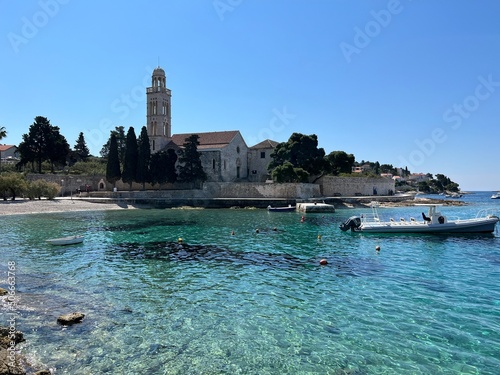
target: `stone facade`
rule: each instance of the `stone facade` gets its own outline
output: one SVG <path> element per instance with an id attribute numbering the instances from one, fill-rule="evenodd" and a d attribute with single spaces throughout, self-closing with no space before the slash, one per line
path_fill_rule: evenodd
<path id="1" fill-rule="evenodd" d="M 248 181 L 253 182 L 264 182 L 271 178 L 267 170 L 267 167 L 271 161 L 271 154 L 278 143 L 274 141 L 268 139 L 259 143 L 249 148 L 248 153 L 248 166 L 249 170 L 248 175 Z"/>
<path id="2" fill-rule="evenodd" d="M 316 182 L 321 185 L 321 194 L 324 196 L 359 196 L 382 195 L 392 195 L 395 191 L 395 184 L 394 180 L 386 178 L 362 177 L 347 177 L 323 176 Z"/>
<path id="3" fill-rule="evenodd" d="M 239 131 L 224 131 L 220 132 L 210 132 L 186 134 L 176 134 L 172 136 L 172 142 L 179 145 L 183 144 L 187 138 L 194 134 L 199 136 L 199 143 L 198 150 L 201 154 L 201 160 L 203 168 L 208 177 L 207 181 L 227 182 L 238 181 L 247 178 L 248 169 L 247 160 L 248 148 L 244 140 Z"/>
<path id="4" fill-rule="evenodd" d="M 153 71 L 152 78 L 152 86 L 146 89 L 147 103 L 147 125 L 146 125 L 152 153 L 156 152 L 164 148 L 169 143 L 171 135 L 171 91 L 166 86 L 166 78 L 164 70 L 159 67 Z"/>

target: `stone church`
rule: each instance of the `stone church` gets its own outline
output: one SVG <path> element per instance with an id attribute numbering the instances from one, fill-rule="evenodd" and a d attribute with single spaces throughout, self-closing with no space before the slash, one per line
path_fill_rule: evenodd
<path id="1" fill-rule="evenodd" d="M 171 90 L 167 88 L 165 71 L 159 66 L 152 72 L 152 85 L 146 89 L 147 101 L 147 130 L 152 153 L 168 149 L 180 150 L 188 137 L 194 134 L 199 135 L 199 143 L 198 150 L 201 154 L 202 166 L 208 177 L 207 182 L 235 182 L 239 181 L 262 182 L 269 178 L 267 166 L 271 159 L 270 155 L 277 143 L 270 140 L 266 140 L 252 147 L 248 147 L 240 132 L 236 130 L 193 133 L 171 134 Z"/>

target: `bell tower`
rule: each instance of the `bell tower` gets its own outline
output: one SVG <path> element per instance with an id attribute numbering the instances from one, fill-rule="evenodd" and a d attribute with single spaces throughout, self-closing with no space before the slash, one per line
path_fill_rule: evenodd
<path id="1" fill-rule="evenodd" d="M 164 70 L 158 66 L 152 73 L 152 86 L 147 88 L 147 128 L 148 136 L 150 140 L 151 152 L 154 153 L 162 149 L 171 139 L 171 90 L 166 88 L 166 76 Z"/>

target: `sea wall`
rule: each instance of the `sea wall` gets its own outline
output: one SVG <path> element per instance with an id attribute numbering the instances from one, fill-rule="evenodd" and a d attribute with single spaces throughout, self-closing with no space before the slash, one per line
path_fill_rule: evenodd
<path id="1" fill-rule="evenodd" d="M 62 188 L 62 195 L 76 194 L 79 188 L 86 195 L 87 188 L 93 195 L 101 191 L 102 196 L 130 196 L 129 190 L 133 191 L 136 196 L 143 198 L 147 196 L 154 198 L 181 199 L 232 198 L 283 199 L 307 199 L 325 197 L 337 197 L 387 195 L 392 195 L 395 191 L 395 185 L 393 179 L 368 177 L 345 177 L 325 176 L 321 178 L 314 184 L 304 183 L 274 183 L 252 182 L 205 182 L 200 189 L 193 189 L 190 184 L 163 184 L 161 188 L 157 185 L 153 187 L 146 183 L 144 191 L 141 184 L 134 183 L 130 190 L 128 184 L 124 184 L 120 181 L 116 183 L 117 193 L 113 193 L 111 184 L 107 182 L 103 176 L 96 175 L 92 176 L 75 176 L 44 174 L 40 175 L 30 174 L 27 179 L 33 180 L 42 179 L 60 184 Z"/>
<path id="2" fill-rule="evenodd" d="M 394 180 L 388 178 L 364 177 L 347 177 L 325 176 L 320 178 L 317 182 L 321 187 L 321 194 L 328 197 L 343 196 L 361 196 L 384 195 L 392 195 L 395 191 L 395 184 Z"/>

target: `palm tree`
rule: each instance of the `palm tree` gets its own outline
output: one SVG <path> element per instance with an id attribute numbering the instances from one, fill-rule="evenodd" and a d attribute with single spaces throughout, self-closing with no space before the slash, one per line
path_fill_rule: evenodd
<path id="1" fill-rule="evenodd" d="M 5 127 L 1 126 L 0 129 L 0 140 L 6 137 L 7 135 L 7 131 L 6 131 Z M 0 172 L 1 170 L 1 150 L 0 152 Z"/>

